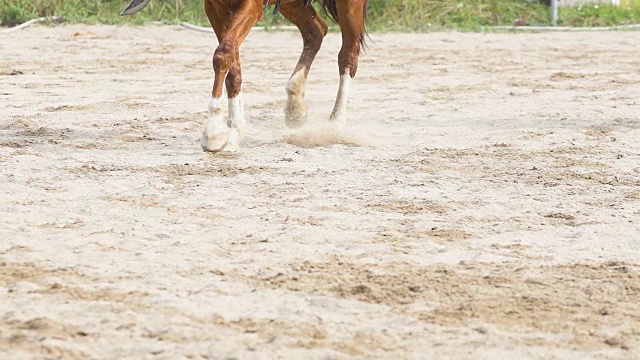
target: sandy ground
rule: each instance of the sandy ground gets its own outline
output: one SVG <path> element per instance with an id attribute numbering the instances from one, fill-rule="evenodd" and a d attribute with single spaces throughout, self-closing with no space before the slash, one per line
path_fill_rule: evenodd
<path id="1" fill-rule="evenodd" d="M 302 47 L 297 32 L 252 33 L 242 48 L 248 136 L 239 155 L 205 154 L 198 145 L 212 83 L 211 55 L 216 44 L 212 35 L 173 27 L 73 26 L 30 28 L 0 35 L 0 358 L 5 359 L 563 359 L 640 359 L 640 32 L 515 34 L 374 34 L 353 86 L 349 126 L 344 134 L 332 133 L 321 127 L 331 110 L 338 80 L 336 60 L 340 35 L 330 33 L 310 75 L 307 96 L 310 100 L 311 126 L 294 133 L 283 125 L 284 86 Z"/>

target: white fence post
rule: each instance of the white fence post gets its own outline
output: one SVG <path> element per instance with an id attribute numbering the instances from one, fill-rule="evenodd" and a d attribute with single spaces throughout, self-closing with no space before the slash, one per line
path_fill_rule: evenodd
<path id="1" fill-rule="evenodd" d="M 558 0 L 551 0 L 551 24 L 552 26 L 556 26 L 557 25 L 558 9 Z"/>

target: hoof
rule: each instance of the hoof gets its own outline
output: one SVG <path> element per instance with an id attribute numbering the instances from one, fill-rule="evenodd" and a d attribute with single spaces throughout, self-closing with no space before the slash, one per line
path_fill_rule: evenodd
<path id="1" fill-rule="evenodd" d="M 306 102 L 303 101 L 293 102 L 288 101 L 285 110 L 285 122 L 288 127 L 293 129 L 297 129 L 303 126 L 307 119 L 308 108 Z"/>
<path id="2" fill-rule="evenodd" d="M 229 134 L 228 140 L 224 147 L 222 151 L 224 152 L 228 152 L 233 153 L 238 152 L 240 148 L 240 141 L 242 137 L 237 129 L 231 129 L 231 130 Z"/>
<path id="3" fill-rule="evenodd" d="M 218 152 L 223 150 L 227 145 L 229 138 L 229 134 L 230 130 L 228 126 L 224 125 L 224 128 L 213 131 L 210 129 L 206 129 L 203 133 L 201 140 L 201 146 L 204 152 Z"/>

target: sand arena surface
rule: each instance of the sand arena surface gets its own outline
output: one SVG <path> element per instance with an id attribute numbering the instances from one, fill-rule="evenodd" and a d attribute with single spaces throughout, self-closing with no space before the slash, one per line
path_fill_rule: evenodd
<path id="1" fill-rule="evenodd" d="M 242 48 L 248 138 L 237 155 L 205 154 L 198 148 L 212 81 L 211 56 L 216 43 L 212 35 L 169 26 L 126 27 L 73 25 L 29 28 L 0 36 L 0 359 L 372 359 L 640 359 L 640 32 L 513 34 L 440 33 L 424 34 L 375 34 L 352 87 L 349 125 L 345 133 L 331 132 L 322 125 L 330 113 L 338 83 L 336 57 L 340 42 L 339 34 L 329 34 L 309 76 L 310 126 L 295 133 L 284 126 L 285 85 L 302 47 L 297 32 L 251 33 Z"/>

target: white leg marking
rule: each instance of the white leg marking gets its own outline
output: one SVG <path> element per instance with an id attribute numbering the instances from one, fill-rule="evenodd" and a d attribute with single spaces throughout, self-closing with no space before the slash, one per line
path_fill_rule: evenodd
<path id="1" fill-rule="evenodd" d="M 302 126 L 306 120 L 308 111 L 307 104 L 304 98 L 305 94 L 306 76 L 305 77 L 306 69 L 303 67 L 293 74 L 290 78 L 287 84 L 286 89 L 288 97 L 285 109 L 285 123 L 291 128 L 298 128 Z"/>
<path id="2" fill-rule="evenodd" d="M 227 143 L 230 130 L 229 126 L 224 122 L 222 104 L 221 100 L 219 99 L 212 98 L 208 106 L 209 112 L 208 120 L 203 131 L 203 135 L 201 141 L 201 146 L 204 151 L 216 152 L 222 150 Z"/>
<path id="3" fill-rule="evenodd" d="M 347 116 L 347 102 L 351 83 L 351 79 L 349 67 L 346 67 L 344 74 L 340 78 L 340 83 L 335 105 L 330 117 L 330 120 L 341 126 L 346 124 Z"/>
<path id="4" fill-rule="evenodd" d="M 231 128 L 228 141 L 223 151 L 234 152 L 239 150 L 240 146 L 239 146 L 243 136 L 245 123 L 244 112 L 244 105 L 241 91 L 235 98 L 231 98 L 228 100 L 229 116 L 228 124 Z"/>

